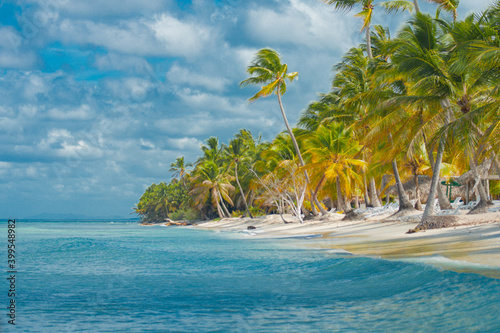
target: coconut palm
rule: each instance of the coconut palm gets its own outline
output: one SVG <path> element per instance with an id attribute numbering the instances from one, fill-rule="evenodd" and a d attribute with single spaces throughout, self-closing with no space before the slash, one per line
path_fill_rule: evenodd
<path id="1" fill-rule="evenodd" d="M 337 186 L 337 198 L 338 202 L 337 207 L 340 210 L 350 210 L 350 208 L 345 206 L 342 200 L 344 194 L 349 197 L 355 184 L 360 184 L 362 180 L 357 170 L 363 169 L 366 165 L 364 161 L 357 158 L 362 147 L 353 137 L 353 132 L 341 123 L 332 123 L 327 126 L 321 126 L 315 131 L 311 133 L 304 143 L 305 153 L 309 162 L 306 167 L 310 171 L 312 179 L 317 180 L 318 185 L 317 190 L 324 181 L 334 181 Z"/>
<path id="2" fill-rule="evenodd" d="M 239 84 L 243 87 L 252 84 L 265 84 L 249 101 L 254 101 L 262 97 L 266 97 L 275 93 L 277 96 L 280 108 L 285 124 L 287 130 L 292 140 L 296 152 L 302 166 L 304 166 L 304 162 L 296 139 L 288 122 L 281 98 L 286 91 L 286 81 L 292 82 L 298 76 L 297 72 L 288 73 L 288 68 L 287 64 L 282 64 L 280 55 L 273 49 L 265 48 L 258 51 L 249 67 L 247 67 L 247 73 L 252 76 Z M 318 202 L 317 205 L 323 214 L 327 213 Z M 309 183 L 308 175 L 305 180 Z M 312 197 L 313 201 L 316 199 Z"/>
<path id="3" fill-rule="evenodd" d="M 250 211 L 248 205 L 245 194 L 241 186 L 238 174 L 238 167 L 241 161 L 246 158 L 245 149 L 244 143 L 242 139 L 237 138 L 229 141 L 229 145 L 226 149 L 226 153 L 234 166 L 235 178 L 241 195 L 245 206 L 246 211 L 250 218 L 254 218 Z"/>
<path id="4" fill-rule="evenodd" d="M 401 0 L 377 2 L 373 0 L 324 0 L 322 1 L 330 5 L 335 5 L 335 9 L 349 11 L 355 6 L 359 5 L 363 10 L 354 16 L 363 18 L 363 25 L 361 31 L 365 31 L 366 36 L 367 52 L 368 57 L 372 59 L 373 57 L 371 45 L 371 31 L 370 29 L 374 7 L 381 5 L 388 13 L 396 13 L 400 11 L 411 11 L 415 8 L 419 9 L 417 0 L 411 1 L 407 1 Z"/>
<path id="5" fill-rule="evenodd" d="M 441 9 L 447 11 L 451 13 L 453 17 L 453 20 L 456 21 L 457 19 L 458 13 L 457 15 L 457 10 L 460 0 L 426 0 L 429 2 L 437 4 L 439 9 Z"/>
<path id="6" fill-rule="evenodd" d="M 230 213 L 224 203 L 224 200 L 233 206 L 233 202 L 229 194 L 234 191 L 234 186 L 231 185 L 231 181 L 233 177 L 226 172 L 227 168 L 219 166 L 215 161 L 207 160 L 198 165 L 195 171 L 196 175 L 193 181 L 194 186 L 189 194 L 194 197 L 194 205 L 201 211 L 209 199 L 213 206 L 215 206 L 218 214 L 220 218 L 230 217 Z"/>
<path id="7" fill-rule="evenodd" d="M 372 107 L 369 96 L 377 92 L 380 96 L 386 89 L 382 86 L 374 86 L 374 62 L 365 56 L 361 47 L 357 48 L 352 48 L 343 56 L 342 61 L 333 67 L 337 72 L 332 82 L 333 90 L 341 97 L 341 106 L 352 117 L 343 119 L 350 121 L 346 124 L 352 125 L 362 120 Z M 368 184 L 363 170 L 363 182 L 365 201 L 369 205 L 376 207 L 381 206 L 376 189 L 375 175 L 371 175 L 369 183 Z M 359 126 L 355 133 L 360 140 L 365 136 L 370 126 Z M 363 151 L 363 160 L 369 163 L 371 162 L 371 153 L 366 147 Z M 374 169 L 369 168 L 371 172 Z M 368 196 L 368 187 L 370 190 Z"/>
<path id="8" fill-rule="evenodd" d="M 177 158 L 175 162 L 171 163 L 169 171 L 174 172 L 173 177 L 179 177 L 179 179 L 182 183 L 184 187 L 186 187 L 185 178 L 189 175 L 188 170 L 189 167 L 193 167 L 191 163 L 186 163 L 184 157 L 185 156 L 182 156 Z"/>
<path id="9" fill-rule="evenodd" d="M 449 123 L 452 115 L 450 99 L 453 95 L 453 79 L 449 72 L 446 54 L 446 46 L 439 37 L 442 31 L 433 19 L 428 15 L 416 14 L 401 31 L 396 39 L 390 42 L 393 51 L 391 59 L 395 69 L 394 73 L 405 81 L 408 92 L 403 96 L 399 96 L 390 101 L 387 105 L 392 104 L 396 110 L 404 109 L 408 113 L 406 118 L 416 120 L 415 114 L 423 111 L 429 111 L 430 115 L 426 116 L 424 125 L 410 127 L 410 129 L 417 129 L 415 136 L 421 137 L 425 134 L 423 128 L 434 127 Z M 430 192 L 428 202 L 435 198 L 439 180 L 439 174 L 446 141 L 446 135 L 442 135 L 436 139 L 438 148 L 436 157 L 434 165 Z M 427 204 L 422 219 L 423 223 L 432 212 L 433 205 Z M 393 138 L 398 142 L 402 133 L 407 134 L 404 121 L 398 128 L 403 129 Z M 432 150 L 427 147 L 430 159 L 432 159 Z"/>

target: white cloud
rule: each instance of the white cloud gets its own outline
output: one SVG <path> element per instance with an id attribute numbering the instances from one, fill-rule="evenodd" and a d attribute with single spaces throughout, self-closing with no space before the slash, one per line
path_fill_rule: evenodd
<path id="1" fill-rule="evenodd" d="M 265 7 L 251 9 L 248 14 L 248 19 L 246 24 L 247 32 L 255 39 L 267 43 L 276 43 L 280 44 L 291 43 L 297 45 L 303 45 L 317 49 L 332 49 L 345 48 L 346 45 L 352 45 L 353 42 L 351 38 L 354 26 L 354 20 L 350 14 L 346 16 L 341 12 L 335 12 L 332 7 L 320 2 L 306 2 L 302 0 L 290 0 L 290 4 L 286 4 L 282 10 L 277 9 L 263 8 Z"/>
<path id="2" fill-rule="evenodd" d="M 205 49 L 211 45 L 215 35 L 214 29 L 188 20 L 184 21 L 164 13 L 158 16 L 127 20 L 121 20 L 117 22 L 98 22 L 82 19 L 63 19 L 60 24 L 51 30 L 52 38 L 59 39 L 69 44 L 75 43 L 84 45 L 88 44 L 100 46 L 112 51 L 133 55 L 148 56 L 181 56 L 191 58 L 200 55 Z"/>
<path id="3" fill-rule="evenodd" d="M 223 91 L 230 82 L 227 78 L 201 74 L 180 66 L 178 64 L 174 64 L 167 73 L 167 78 L 171 83 L 179 85 L 187 85 L 204 88 L 208 90 L 217 91 Z"/>
<path id="4" fill-rule="evenodd" d="M 84 104 L 79 107 L 75 109 L 65 110 L 58 108 L 51 109 L 48 113 L 51 118 L 58 120 L 86 120 L 92 118 L 93 112 L 89 105 Z"/>
<path id="5" fill-rule="evenodd" d="M 187 150 L 191 151 L 196 150 L 194 151 L 199 150 L 202 143 L 201 141 L 195 138 L 189 137 L 185 137 L 181 138 L 171 138 L 166 141 L 171 148 L 183 151 Z"/>
<path id="6" fill-rule="evenodd" d="M 154 48 L 156 41 L 150 28 L 142 22 L 137 20 L 133 21 L 123 21 L 113 24 L 95 22 L 88 20 L 74 20 L 65 19 L 61 23 L 53 32 L 55 38 L 59 38 L 66 43 L 91 44 L 104 47 L 110 50 L 124 53 L 142 55 L 162 55 L 158 48 Z"/>
<path id="7" fill-rule="evenodd" d="M 177 91 L 177 94 L 182 100 L 184 104 L 190 106 L 191 109 L 202 111 L 214 111 L 221 113 L 240 114 L 238 115 L 249 114 L 249 111 L 247 107 L 247 102 L 239 99 L 230 97 L 197 90 L 193 90 L 189 88 L 185 88 Z"/>
<path id="8" fill-rule="evenodd" d="M 167 14 L 161 14 L 150 26 L 153 30 L 158 41 L 162 43 L 159 46 L 163 47 L 168 54 L 180 56 L 191 57 L 199 55 L 208 45 L 213 37 L 214 31 L 212 28 L 192 22 L 183 22 Z"/>
<path id="9" fill-rule="evenodd" d="M 67 129 L 53 129 L 48 132 L 47 136 L 38 143 L 36 148 L 53 156 L 68 158 L 72 158 L 71 163 L 79 163 L 83 160 L 89 158 L 94 159 L 102 156 L 103 154 L 99 147 L 92 146 L 92 144 L 88 141 L 74 137 Z"/>

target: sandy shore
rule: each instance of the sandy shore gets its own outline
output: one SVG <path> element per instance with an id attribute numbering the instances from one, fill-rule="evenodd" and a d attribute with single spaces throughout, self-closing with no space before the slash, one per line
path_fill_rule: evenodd
<path id="1" fill-rule="evenodd" d="M 248 238 L 285 238 L 307 240 L 300 242 L 300 246 L 327 249 L 344 250 L 356 255 L 372 256 L 387 259 L 424 262 L 438 267 L 455 271 L 480 273 L 491 277 L 500 278 L 500 212 L 475 215 L 461 215 L 453 217 L 454 227 L 429 230 L 416 233 L 406 234 L 408 230 L 416 227 L 417 223 L 400 222 L 387 216 L 380 216 L 360 221 L 342 221 L 344 214 L 331 214 L 318 220 L 308 221 L 302 224 L 297 222 L 284 224 L 278 215 L 269 215 L 252 219 L 246 218 L 233 218 L 207 222 L 198 224 L 195 228 L 210 230 L 238 232 Z M 286 216 L 286 220 L 292 220 L 291 216 Z M 249 225 L 256 228 L 248 230 Z"/>

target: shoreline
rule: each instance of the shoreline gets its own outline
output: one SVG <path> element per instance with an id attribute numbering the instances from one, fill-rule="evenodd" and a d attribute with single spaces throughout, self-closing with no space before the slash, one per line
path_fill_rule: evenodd
<path id="1" fill-rule="evenodd" d="M 331 250 L 350 253 L 354 255 L 374 257 L 383 259 L 425 263 L 440 268 L 458 272 L 477 273 L 500 280 L 500 212 L 472 215 L 459 215 L 454 217 L 454 226 L 446 228 L 432 229 L 409 234 L 405 233 L 410 229 L 414 229 L 418 223 L 397 221 L 384 216 L 355 221 L 341 221 L 345 215 L 335 213 L 300 224 L 296 222 L 284 224 L 279 215 L 268 215 L 255 218 L 227 218 L 217 221 L 202 222 L 190 227 L 196 229 L 239 233 L 244 237 L 256 239 L 290 239 L 290 243 L 295 239 L 298 247 Z M 291 216 L 287 214 L 286 219 L 291 221 Z M 248 226 L 256 227 L 249 231 Z"/>

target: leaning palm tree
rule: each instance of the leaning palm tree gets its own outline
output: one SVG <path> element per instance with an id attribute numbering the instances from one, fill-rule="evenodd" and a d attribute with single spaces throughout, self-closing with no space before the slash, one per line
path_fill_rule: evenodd
<path id="1" fill-rule="evenodd" d="M 220 218 L 230 217 L 230 213 L 224 203 L 224 200 L 233 206 L 233 202 L 229 195 L 234 189 L 230 182 L 232 178 L 225 170 L 225 168 L 219 166 L 213 161 L 207 160 L 197 166 L 195 178 L 193 180 L 193 188 L 189 194 L 193 196 L 195 206 L 201 211 L 209 199 L 216 208 Z"/>
<path id="2" fill-rule="evenodd" d="M 301 165 L 304 166 L 304 162 L 296 139 L 288 122 L 281 98 L 287 90 L 286 81 L 292 82 L 298 76 L 297 72 L 288 73 L 288 68 L 287 64 L 282 64 L 280 55 L 273 49 L 265 48 L 258 51 L 255 57 L 246 71 L 252 76 L 239 84 L 243 87 L 251 84 L 264 85 L 249 101 L 254 101 L 262 97 L 267 97 L 274 93 L 277 95 L 279 106 L 288 132 L 291 138 Z M 317 202 L 316 202 L 322 214 L 327 214 L 326 210 Z M 309 178 L 306 174 L 306 183 L 309 183 Z M 317 200 L 311 196 L 312 200 Z M 314 209 L 314 204 L 310 204 Z"/>

